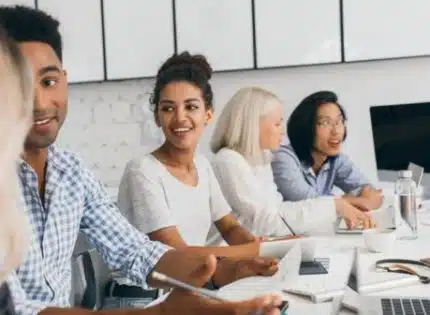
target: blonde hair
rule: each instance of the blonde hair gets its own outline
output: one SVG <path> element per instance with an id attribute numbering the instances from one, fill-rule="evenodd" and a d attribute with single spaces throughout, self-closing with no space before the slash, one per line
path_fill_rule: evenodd
<path id="1" fill-rule="evenodd" d="M 211 141 L 211 149 L 214 154 L 223 148 L 228 148 L 236 151 L 243 155 L 248 162 L 253 165 L 264 164 L 270 162 L 271 153 L 260 148 L 260 119 L 282 103 L 274 93 L 259 87 L 246 87 L 237 91 L 227 103 L 218 118 Z"/>
<path id="2" fill-rule="evenodd" d="M 4 30 L 0 28 L 0 158 L 0 284 L 5 278 L 9 272 L 19 266 L 27 250 L 29 242 L 29 224 L 20 198 L 19 181 L 16 169 L 19 156 L 22 152 L 24 141 L 30 126 L 32 117 L 33 87 L 32 73 L 27 62 L 16 43 L 9 38 Z"/>

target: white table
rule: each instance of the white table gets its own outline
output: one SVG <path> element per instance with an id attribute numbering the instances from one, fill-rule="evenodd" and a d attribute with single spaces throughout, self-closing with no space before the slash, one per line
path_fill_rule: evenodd
<path id="1" fill-rule="evenodd" d="M 317 256 L 322 257 L 331 251 L 339 251 L 352 250 L 357 247 L 365 248 L 364 241 L 362 235 L 338 235 L 334 236 L 321 236 L 320 239 L 321 240 L 317 250 Z M 310 299 L 301 297 L 295 295 L 287 294 L 288 299 L 290 303 L 289 315 L 295 314 L 306 315 L 311 315 L 316 314 L 320 315 L 331 314 L 331 302 L 314 304 Z M 421 296 L 430 296 L 430 285 L 416 284 L 417 285 L 406 286 L 388 290 L 371 293 L 368 295 L 412 296 L 414 295 Z M 417 241 L 429 240 L 429 250 L 422 253 L 422 257 L 430 257 L 430 208 L 418 214 L 421 222 L 419 240 L 397 241 L 395 243 L 400 245 L 403 242 L 409 242 L 413 246 Z M 340 314 L 354 314 L 353 312 L 343 309 Z"/>

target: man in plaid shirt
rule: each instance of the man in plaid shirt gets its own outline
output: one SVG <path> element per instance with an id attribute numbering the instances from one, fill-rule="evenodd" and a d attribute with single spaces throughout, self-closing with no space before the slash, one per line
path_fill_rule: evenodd
<path id="1" fill-rule="evenodd" d="M 132 227 L 119 213 L 117 209 L 110 201 L 102 186 L 80 160 L 73 153 L 62 151 L 53 145 L 66 116 L 67 108 L 67 75 L 62 66 L 62 46 L 57 21 L 42 11 L 20 6 L 12 7 L 0 6 L 0 22 L 12 38 L 18 42 L 21 51 L 27 58 L 33 70 L 35 82 L 35 92 L 33 124 L 25 142 L 23 155 L 18 170 L 27 211 L 32 228 L 32 243 L 23 263 L 9 278 L 8 282 L 18 314 L 87 314 L 85 310 L 58 308 L 68 306 L 71 282 L 70 261 L 78 234 L 81 230 L 95 246 L 108 264 L 115 269 L 121 269 L 130 280 L 145 287 L 158 285 L 147 278 L 153 269 L 190 283 L 201 286 L 213 276 L 217 276 L 215 258 L 198 256 L 193 254 L 172 250 L 160 243 L 151 241 Z M 276 308 L 281 302 L 277 296 L 268 296 L 243 302 L 216 302 L 179 290 L 172 293 L 166 301 L 155 307 L 144 310 L 132 310 L 114 311 L 115 314 L 224 314 L 248 314 L 256 310 L 266 310 L 268 314 L 279 314 Z M 100 312 L 106 315 L 110 311 Z"/>

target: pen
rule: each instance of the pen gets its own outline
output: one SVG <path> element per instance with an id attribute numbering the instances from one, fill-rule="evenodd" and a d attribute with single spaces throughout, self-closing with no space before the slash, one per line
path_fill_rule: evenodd
<path id="1" fill-rule="evenodd" d="M 220 301 L 225 301 L 225 300 L 221 298 L 212 291 L 207 289 L 202 288 L 198 288 L 188 284 L 176 279 L 170 277 L 164 274 L 154 271 L 152 273 L 152 278 L 157 281 L 162 282 L 169 285 L 174 288 L 185 289 L 203 296 Z"/>
<path id="2" fill-rule="evenodd" d="M 287 227 L 289 229 L 293 236 L 296 236 L 296 234 L 289 224 L 288 223 L 283 217 L 281 214 L 280 217 L 283 222 Z"/>

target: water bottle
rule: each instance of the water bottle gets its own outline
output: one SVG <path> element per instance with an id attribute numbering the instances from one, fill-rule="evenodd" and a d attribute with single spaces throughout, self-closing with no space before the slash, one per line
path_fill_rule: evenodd
<path id="1" fill-rule="evenodd" d="M 400 226 L 404 221 L 408 229 L 409 234 L 401 238 L 403 239 L 416 239 L 418 236 L 417 208 L 416 203 L 416 194 L 417 188 L 415 183 L 412 179 L 412 170 L 403 170 L 398 173 L 398 178 L 395 184 L 396 208 L 396 226 Z"/>

